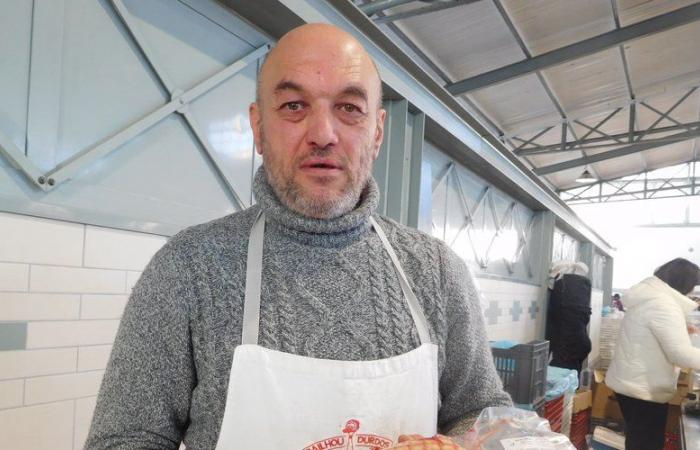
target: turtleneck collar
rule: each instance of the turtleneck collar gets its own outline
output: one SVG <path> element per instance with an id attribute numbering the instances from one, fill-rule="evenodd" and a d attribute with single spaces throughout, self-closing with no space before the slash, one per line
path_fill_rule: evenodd
<path id="1" fill-rule="evenodd" d="M 359 202 L 354 209 L 341 216 L 330 219 L 317 219 L 304 216 L 290 209 L 280 201 L 268 181 L 265 169 L 261 166 L 254 177 L 253 192 L 269 224 L 274 224 L 305 241 L 313 237 L 304 235 L 314 235 L 315 240 L 324 237 L 318 235 L 328 235 L 329 239 L 348 237 L 360 234 L 369 228 L 369 218 L 375 211 L 378 204 L 379 195 L 378 186 L 372 177 L 362 193 Z"/>

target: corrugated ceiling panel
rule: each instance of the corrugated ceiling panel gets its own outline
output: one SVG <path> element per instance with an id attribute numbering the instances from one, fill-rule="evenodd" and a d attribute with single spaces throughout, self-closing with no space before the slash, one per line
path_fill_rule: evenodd
<path id="1" fill-rule="evenodd" d="M 559 116 L 535 74 L 522 77 L 477 91 L 469 95 L 470 99 L 483 109 L 501 125 L 501 129 L 508 134 L 512 134 L 511 130 L 522 129 L 522 122 L 534 119 L 540 120 L 547 123 L 559 120 Z"/>
<path id="2" fill-rule="evenodd" d="M 558 126 L 552 126 L 550 130 L 545 132 L 541 135 L 537 137 L 533 140 L 533 144 L 542 145 L 546 145 L 557 144 L 561 142 L 561 126 L 557 125 Z M 526 141 L 528 141 L 544 130 L 544 128 L 532 131 L 518 135 L 517 137 Z M 526 146 L 531 148 L 531 145 Z M 518 142 L 516 139 L 514 142 Z"/>
<path id="3" fill-rule="evenodd" d="M 647 162 L 649 169 L 655 169 L 693 160 L 694 158 L 694 149 L 699 149 L 697 140 L 683 142 L 667 145 L 650 151 L 644 152 L 644 156 Z"/>
<path id="4" fill-rule="evenodd" d="M 598 107 L 607 103 L 618 103 L 629 97 L 622 61 L 617 47 L 585 57 L 576 59 L 544 71 L 543 73 L 564 110 L 569 113 L 580 109 Z"/>
<path id="5" fill-rule="evenodd" d="M 594 138 L 603 137 L 602 134 L 589 128 L 594 128 L 609 116 L 616 108 L 609 110 L 577 119 L 580 123 L 588 126 L 588 128 L 575 122 L 572 125 L 578 137 L 582 138 L 588 134 L 587 139 Z M 629 110 L 627 107 L 622 109 L 606 121 L 598 128 L 601 132 L 609 135 L 620 134 L 628 132 L 629 122 Z"/>
<path id="6" fill-rule="evenodd" d="M 544 176 L 551 183 L 558 189 L 569 188 L 579 186 L 581 186 L 581 183 L 574 182 L 576 178 L 582 174 L 583 168 L 575 168 L 564 171 L 558 172 Z"/>
<path id="7" fill-rule="evenodd" d="M 632 83 L 635 91 L 640 91 L 640 95 L 648 95 L 652 92 L 641 92 L 642 89 L 649 90 L 649 85 L 660 83 L 665 83 L 664 89 L 672 89 L 674 84 L 696 84 L 700 82 L 700 54 L 697 44 L 700 40 L 700 21 L 634 41 L 625 45 Z M 652 88 L 651 91 L 658 92 L 659 88 Z"/>
<path id="8" fill-rule="evenodd" d="M 576 150 L 571 151 L 528 156 L 530 159 L 537 167 L 542 167 L 582 157 L 583 156 L 580 151 Z"/>
<path id="9" fill-rule="evenodd" d="M 593 164 L 590 166 L 601 179 L 610 179 L 640 172 L 646 170 L 647 166 L 642 154 L 633 154 Z M 570 184 L 575 180 L 569 180 Z"/>
<path id="10" fill-rule="evenodd" d="M 533 55 L 541 54 L 612 30 L 615 26 L 611 11 L 611 6 L 609 0 L 531 0 L 527 1 L 517 0 L 504 0 L 503 4 L 528 47 Z"/>
<path id="11" fill-rule="evenodd" d="M 670 117 L 682 123 L 689 122 L 694 122 L 700 120 L 700 88 L 688 97 L 671 112 Z M 688 90 L 684 89 L 667 95 L 654 97 L 644 102 L 658 111 L 664 113 L 670 109 L 675 103 L 679 101 Z M 654 122 L 660 118 L 660 115 L 645 106 L 640 104 L 637 108 L 638 125 L 643 129 L 650 127 Z M 673 122 L 667 119 L 663 119 L 656 127 L 661 127 L 675 125 Z"/>
<path id="12" fill-rule="evenodd" d="M 670 12 L 676 9 L 696 3 L 696 0 L 617 0 L 620 21 L 622 26 L 630 25 L 660 15 Z"/>
<path id="13" fill-rule="evenodd" d="M 611 175 L 605 175 L 612 173 L 626 175 L 638 172 L 645 169 L 647 164 L 642 151 L 628 155 L 593 163 L 588 166 L 598 178 L 611 178 Z M 618 149 L 627 147 L 629 144 L 626 143 L 617 147 L 613 147 L 597 149 L 590 149 L 586 150 L 587 156 L 592 156 L 612 151 Z"/>
<path id="14" fill-rule="evenodd" d="M 492 2 L 480 2 L 397 21 L 397 25 L 430 57 L 440 62 L 456 80 L 479 74 L 524 59 L 524 55 Z"/>

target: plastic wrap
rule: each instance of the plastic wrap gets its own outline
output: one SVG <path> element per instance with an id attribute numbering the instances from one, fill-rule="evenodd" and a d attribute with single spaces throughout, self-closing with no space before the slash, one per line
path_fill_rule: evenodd
<path id="1" fill-rule="evenodd" d="M 490 407 L 482 411 L 471 431 L 467 435 L 465 447 L 469 449 L 476 448 L 483 450 L 576 450 L 567 437 L 551 431 L 548 421 L 540 417 L 535 412 L 505 407 Z M 479 446 L 475 447 L 476 442 Z"/>

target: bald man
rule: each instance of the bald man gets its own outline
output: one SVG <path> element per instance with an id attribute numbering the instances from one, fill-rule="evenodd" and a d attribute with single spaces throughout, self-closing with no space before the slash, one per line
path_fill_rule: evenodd
<path id="1" fill-rule="evenodd" d="M 357 40 L 334 26 L 315 24 L 301 26 L 284 36 L 268 56 L 260 72 L 256 102 L 250 106 L 250 122 L 263 164 L 254 179 L 255 207 L 177 233 L 152 259 L 134 288 L 126 308 L 104 378 L 86 449 L 176 449 L 183 441 L 188 449 L 290 449 L 294 450 L 381 449 L 396 446 L 400 435 L 432 436 L 438 433 L 460 435 L 485 406 L 511 405 L 493 366 L 473 281 L 462 260 L 441 241 L 376 214 L 379 190 L 370 173 L 383 139 L 385 112 L 381 107 L 381 81 L 375 65 Z M 448 448 L 455 448 L 448 438 L 440 440 Z"/>

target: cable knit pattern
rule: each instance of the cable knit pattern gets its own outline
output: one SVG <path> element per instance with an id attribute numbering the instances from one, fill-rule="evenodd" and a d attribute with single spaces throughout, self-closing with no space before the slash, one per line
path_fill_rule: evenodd
<path id="1" fill-rule="evenodd" d="M 373 360 L 402 354 L 420 345 L 395 269 L 368 221 L 378 205 L 378 188 L 372 179 L 354 210 L 333 220 L 308 219 L 286 208 L 275 196 L 262 169 L 255 175 L 254 192 L 259 204 L 242 212 L 187 229 L 172 238 L 154 257 L 135 286 L 124 313 L 102 385 L 86 449 L 177 449 L 182 439 L 189 450 L 214 449 L 221 424 L 233 352 L 240 343 L 249 230 L 261 208 L 266 215 L 261 294 L 260 345 L 285 352 L 324 359 Z M 440 405 L 438 423 L 441 432 L 462 428 L 485 407 L 511 404 L 493 367 L 473 282 L 463 262 L 440 241 L 390 220 L 375 216 L 391 241 L 428 320 L 431 337 L 439 347 Z M 232 405 L 245 408 L 258 405 Z"/>

